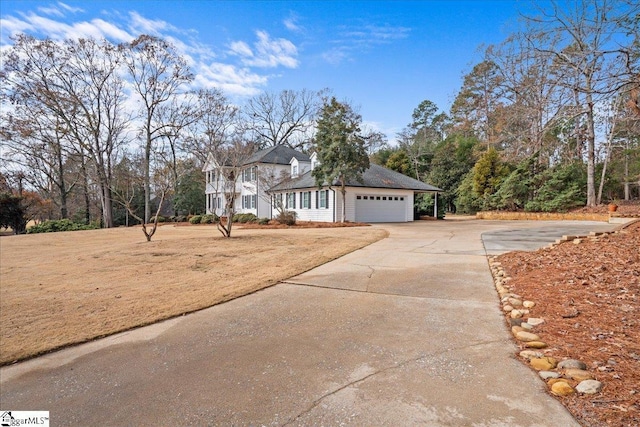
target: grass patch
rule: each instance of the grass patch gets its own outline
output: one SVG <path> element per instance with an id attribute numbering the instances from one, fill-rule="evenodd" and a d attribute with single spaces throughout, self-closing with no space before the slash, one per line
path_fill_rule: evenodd
<path id="1" fill-rule="evenodd" d="M 236 229 L 231 239 L 224 239 L 212 224 L 193 227 L 165 226 L 158 231 L 152 242 L 146 242 L 138 227 L 11 236 L 1 237 L 0 246 L 0 366 L 56 349 L 212 306 L 267 287 L 379 240 L 387 235 L 384 230 L 372 227 L 289 229 Z"/>

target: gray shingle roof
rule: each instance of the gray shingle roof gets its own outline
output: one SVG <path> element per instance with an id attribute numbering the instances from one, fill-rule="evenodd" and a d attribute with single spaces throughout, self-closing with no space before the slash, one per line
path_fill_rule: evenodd
<path id="1" fill-rule="evenodd" d="M 347 186 L 356 187 L 385 188 L 390 189 L 401 189 L 430 192 L 443 190 L 394 171 L 372 163 L 369 168 L 362 174 L 363 182 L 360 182 L 354 179 L 347 182 Z M 296 189 L 312 188 L 317 187 L 315 180 L 310 171 L 300 176 L 283 182 L 271 188 L 269 191 L 278 191 Z M 340 185 L 336 180 L 332 185 Z"/>
<path id="2" fill-rule="evenodd" d="M 256 163 L 281 164 L 288 164 L 294 156 L 299 161 L 310 162 L 309 156 L 285 145 L 277 145 L 269 148 L 257 151 L 247 159 L 244 164 L 246 165 Z"/>

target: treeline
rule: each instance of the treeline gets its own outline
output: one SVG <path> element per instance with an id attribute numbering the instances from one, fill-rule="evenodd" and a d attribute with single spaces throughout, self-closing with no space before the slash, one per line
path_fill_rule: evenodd
<path id="1" fill-rule="evenodd" d="M 202 89 L 203 84 L 192 72 L 185 57 L 170 43 L 157 37 L 142 35 L 130 43 L 115 45 L 105 40 L 82 39 L 59 42 L 22 35 L 15 38 L 11 47 L 2 51 L 0 129 L 3 145 L 0 175 L 4 193 L 13 197 L 36 199 L 23 208 L 27 219 L 48 219 L 69 218 L 80 223 L 96 222 L 105 227 L 149 222 L 161 209 L 164 216 L 202 214 L 205 208 L 203 167 L 209 155 L 236 149 L 240 145 L 253 149 L 279 144 L 300 148 L 307 144 L 312 135 L 315 117 L 327 92 L 285 90 L 279 93 L 264 93 L 247 100 L 243 106 L 235 105 L 219 89 Z"/>
<path id="2" fill-rule="evenodd" d="M 611 200 L 637 198 L 640 194 L 640 8 L 636 2 L 592 1 L 563 3 L 563 9 L 555 3 L 531 16 L 523 18 L 520 29 L 501 44 L 485 47 L 483 60 L 468 73 L 449 113 L 441 112 L 431 101 L 425 100 L 414 111 L 411 122 L 399 136 L 398 147 L 388 147 L 375 154 L 374 161 L 445 189 L 444 204 L 447 210 L 467 213 L 489 209 L 544 211 L 566 210 L 578 206 L 593 206 Z M 419 208 L 426 211 L 433 202 L 427 197 Z"/>
<path id="3" fill-rule="evenodd" d="M 329 91 L 291 90 L 257 95 L 237 106 L 218 89 L 207 89 L 206 77 L 194 75 L 185 56 L 166 40 L 145 34 L 124 45 L 84 38 L 59 42 L 20 35 L 2 52 L 0 76 L 0 136 L 2 140 L 1 189 L 4 214 L 19 207 L 25 219 L 67 219 L 109 227 L 148 221 L 161 211 L 164 217 L 204 213 L 205 205 L 203 167 L 211 154 L 218 159 L 276 144 L 285 144 L 304 151 L 313 145 L 319 113 L 331 97 Z M 638 198 L 640 175 L 640 7 L 633 1 L 590 0 L 551 5 L 523 19 L 520 29 L 499 45 L 485 47 L 483 60 L 471 69 L 447 114 L 427 99 L 415 108 L 409 125 L 397 136 L 397 144 L 389 147 L 383 134 L 365 129 L 361 135 L 372 161 L 445 189 L 441 209 L 463 212 L 491 209 L 564 210 L 579 205 L 593 206 L 611 199 Z M 433 200 L 428 197 L 418 200 L 419 211 L 432 210 Z"/>

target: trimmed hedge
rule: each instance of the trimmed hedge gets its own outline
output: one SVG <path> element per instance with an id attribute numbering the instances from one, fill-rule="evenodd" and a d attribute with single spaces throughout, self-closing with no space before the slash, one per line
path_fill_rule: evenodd
<path id="1" fill-rule="evenodd" d="M 86 230 L 99 229 L 98 225 L 92 224 L 82 224 L 76 223 L 68 219 L 62 219 L 60 220 L 48 220 L 36 225 L 32 226 L 27 231 L 28 234 L 41 233 L 53 232 Z"/>
<path id="2" fill-rule="evenodd" d="M 237 223 L 253 223 L 257 221 L 258 219 L 256 215 L 251 213 L 248 213 L 244 214 L 235 214 L 232 218 L 232 222 Z"/>

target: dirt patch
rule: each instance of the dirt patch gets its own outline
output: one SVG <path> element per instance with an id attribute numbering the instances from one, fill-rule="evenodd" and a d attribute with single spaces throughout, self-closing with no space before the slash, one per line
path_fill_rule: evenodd
<path id="1" fill-rule="evenodd" d="M 159 229 L 152 242 L 146 242 L 140 228 L 125 228 L 1 237 L 0 242 L 0 364 L 5 364 L 56 349 L 211 306 L 264 288 L 329 261 L 385 237 L 386 231 L 372 227 L 324 228 L 261 230 L 235 229 L 233 238 L 224 239 L 213 225 L 182 227 L 166 225 Z"/>
<path id="2" fill-rule="evenodd" d="M 589 369 L 604 386 L 602 392 L 594 395 L 574 395 L 559 399 L 583 426 L 640 426 L 640 223 L 635 223 L 620 233 L 584 240 L 578 244 L 571 242 L 533 252 L 515 252 L 502 255 L 498 259 L 512 280 L 509 284 L 514 292 L 538 303 L 531 311 L 530 317 L 544 317 L 545 323 L 535 329 L 549 345 L 548 354 L 560 360 L 567 358 L 578 359 L 586 363 Z"/>

